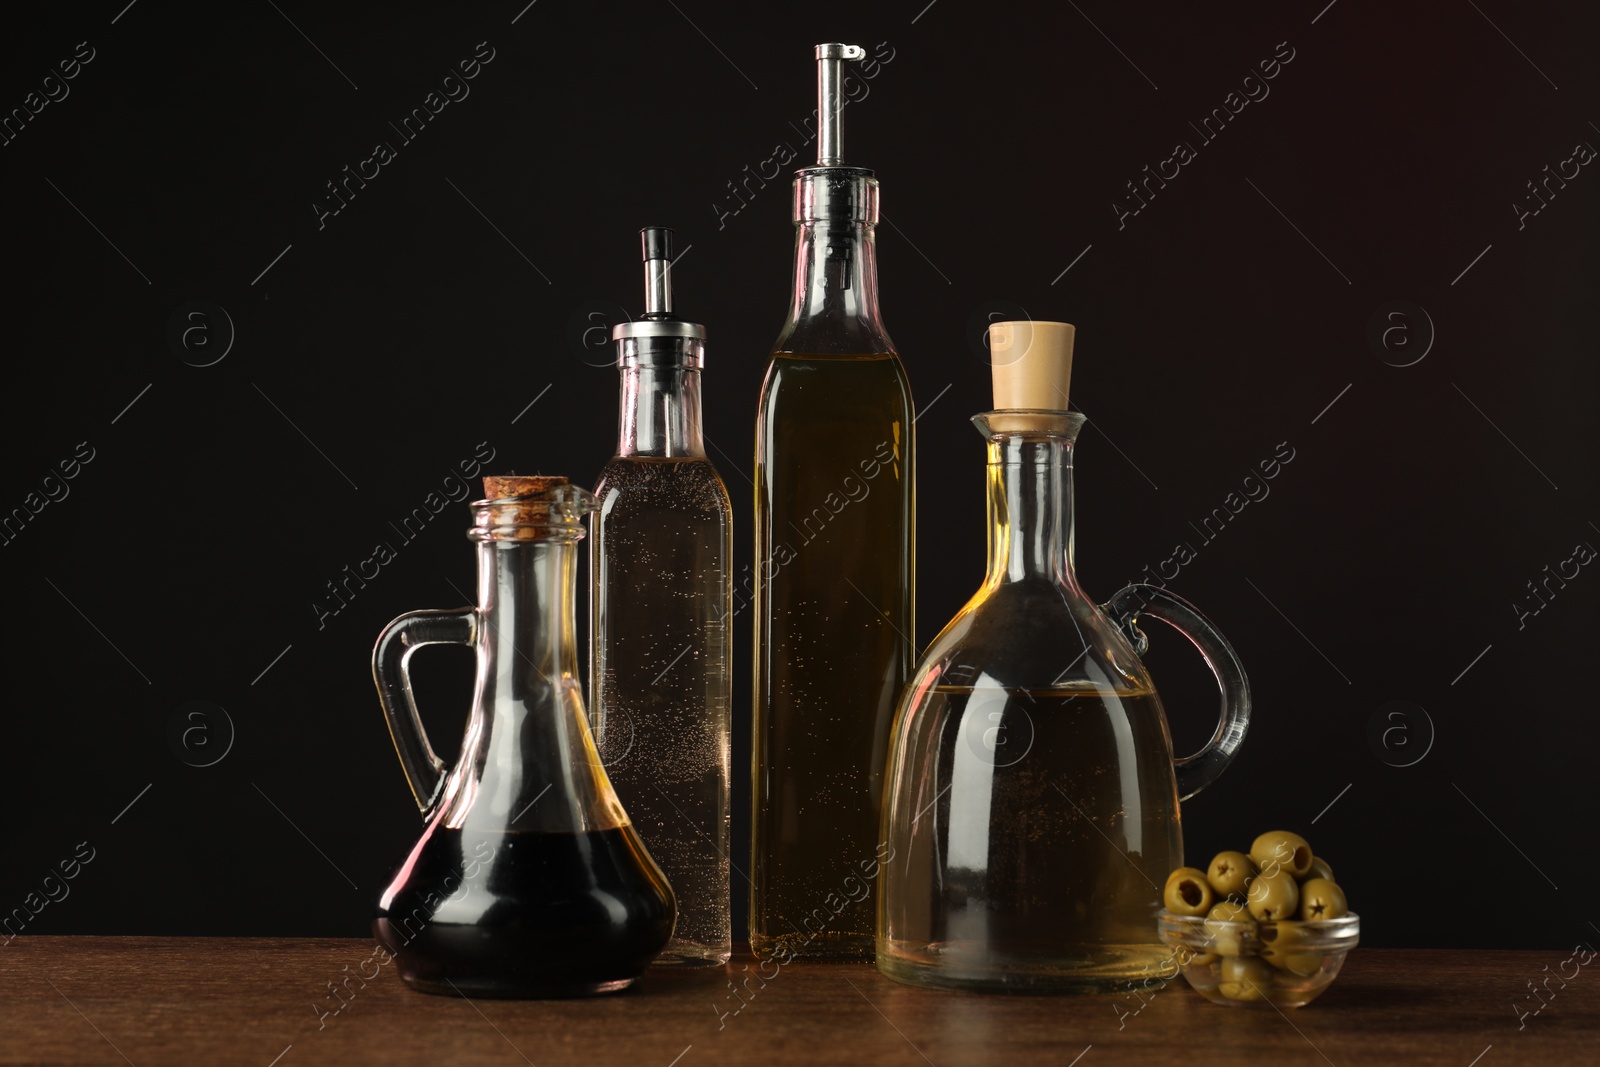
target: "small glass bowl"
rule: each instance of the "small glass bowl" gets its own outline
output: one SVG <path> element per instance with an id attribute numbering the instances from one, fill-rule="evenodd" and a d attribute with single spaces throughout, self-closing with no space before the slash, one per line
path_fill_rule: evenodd
<path id="1" fill-rule="evenodd" d="M 1159 923 L 1163 941 L 1172 946 L 1181 972 L 1194 989 L 1211 1002 L 1236 1006 L 1300 1007 L 1314 1000 L 1336 977 L 1348 952 L 1359 942 L 1359 916 L 1352 914 L 1333 920 L 1300 921 L 1234 922 L 1178 915 L 1162 910 Z"/>

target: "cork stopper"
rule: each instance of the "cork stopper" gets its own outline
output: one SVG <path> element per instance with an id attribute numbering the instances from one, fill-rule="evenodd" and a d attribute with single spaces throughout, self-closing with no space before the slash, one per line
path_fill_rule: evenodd
<path id="1" fill-rule="evenodd" d="M 473 504 L 474 526 L 468 537 L 477 540 L 576 540 L 582 536 L 581 518 L 592 507 L 593 499 L 586 491 L 571 485 L 565 476 L 528 476 L 502 475 L 482 477 L 486 499 Z"/>
<path id="2" fill-rule="evenodd" d="M 1049 321 L 1016 320 L 991 323 L 989 330 L 989 346 L 992 369 L 994 409 L 1001 410 L 1067 411 L 1075 332 L 1073 324 Z"/>
<path id="3" fill-rule="evenodd" d="M 500 476 L 486 476 L 482 478 L 486 499 L 493 500 L 515 499 L 520 500 L 544 496 L 551 490 L 567 484 L 569 480 L 563 476 L 526 476 L 504 475 Z"/>

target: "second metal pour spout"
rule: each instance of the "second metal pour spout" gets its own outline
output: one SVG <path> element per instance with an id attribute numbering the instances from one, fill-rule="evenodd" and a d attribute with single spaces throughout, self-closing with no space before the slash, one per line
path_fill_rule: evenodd
<path id="1" fill-rule="evenodd" d="M 646 227 L 641 230 L 642 252 L 645 266 L 646 286 L 646 298 L 645 317 L 651 319 L 671 317 L 672 309 L 672 287 L 670 274 L 672 263 L 672 246 L 673 230 L 665 227 Z"/>

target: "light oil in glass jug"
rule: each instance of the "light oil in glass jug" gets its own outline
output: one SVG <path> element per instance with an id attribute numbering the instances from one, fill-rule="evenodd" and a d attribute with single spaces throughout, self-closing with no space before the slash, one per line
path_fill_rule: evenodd
<path id="1" fill-rule="evenodd" d="M 879 965 L 892 974 L 896 962 L 913 967 L 918 982 L 964 987 L 977 976 L 991 983 L 1011 959 L 1032 975 L 1040 965 L 1039 947 L 1049 945 L 1055 989 L 1071 985 L 1074 970 L 1084 971 L 1084 987 L 1096 989 L 1168 974 L 1167 951 L 1150 937 L 1159 907 L 1159 888 L 1174 857 L 1182 855 L 1178 800 L 1168 766 L 1170 743 L 1158 696 L 1149 689 L 1120 690 L 1085 683 L 1053 688 L 935 686 L 908 727 L 902 750 L 922 768 L 941 768 L 909 815 L 934 825 L 892 835 L 898 847 L 896 883 L 912 888 L 894 903 L 899 931 L 922 930 L 928 936 L 898 943 Z"/>
<path id="2" fill-rule="evenodd" d="M 1158 918 L 1165 876 L 1183 860 L 1179 803 L 1215 778 L 1233 757 L 1249 718 L 1249 689 L 1232 648 L 1191 605 L 1162 588 L 1133 584 L 1098 607 L 1078 584 L 1073 557 L 1073 452 L 1085 416 L 1065 410 L 1074 330 L 1071 324 L 1023 321 L 992 324 L 990 333 L 996 409 L 974 417 L 988 447 L 989 568 L 984 584 L 924 652 L 895 714 L 888 764 L 883 835 L 897 853 L 881 875 L 876 953 L 879 970 L 909 984 L 996 991 L 1109 991 L 1159 983 L 1177 973 L 1176 961 L 1160 937 Z M 1193 756 L 1174 762 L 1165 714 L 1139 654 L 1147 645 L 1140 618 L 1167 621 L 1201 652 L 1223 689 L 1223 717 L 1211 742 Z"/>

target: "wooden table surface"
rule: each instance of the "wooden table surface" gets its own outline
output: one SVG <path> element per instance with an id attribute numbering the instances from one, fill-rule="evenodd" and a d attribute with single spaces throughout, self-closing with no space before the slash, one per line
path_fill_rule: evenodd
<path id="1" fill-rule="evenodd" d="M 1600 972 L 1600 961 L 1568 980 L 1554 979 L 1537 1016 L 1528 990 L 1569 958 L 1564 952 L 1356 949 L 1324 997 L 1299 1010 L 1225 1008 L 1207 1003 L 1180 981 L 1155 994 L 1141 1010 L 1133 995 L 1037 997 L 956 994 L 906 987 L 882 977 L 870 964 L 790 964 L 764 985 L 752 976 L 740 1002 L 728 986 L 757 972 L 749 956 L 736 957 L 727 969 L 650 971 L 632 990 L 607 997 L 564 1001 L 466 1000 L 413 993 L 386 967 L 369 984 L 351 978 L 346 1000 L 333 1000 L 328 983 L 373 970 L 371 942 L 362 940 L 21 936 L 0 947 L 0 1064 L 181 1064 L 298 1067 L 315 1064 L 697 1067 L 710 1064 L 936 1065 L 1173 1065 L 1242 1064 L 1263 1067 L 1393 1064 L 1483 1067 L 1536 1063 L 1576 1067 L 1600 1063 Z"/>

